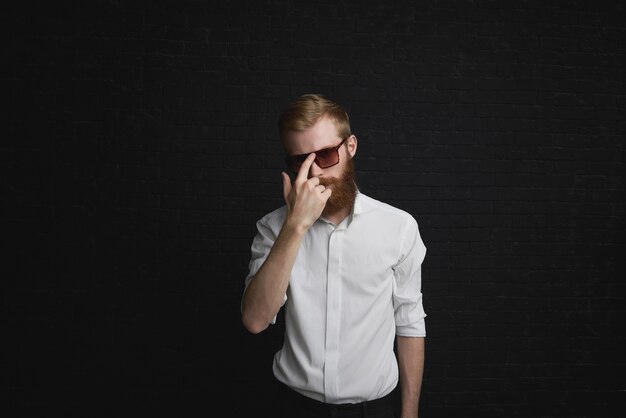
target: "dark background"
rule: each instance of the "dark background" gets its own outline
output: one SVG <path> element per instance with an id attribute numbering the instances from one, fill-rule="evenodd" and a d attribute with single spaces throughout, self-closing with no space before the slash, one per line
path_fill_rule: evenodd
<path id="1" fill-rule="evenodd" d="M 281 323 L 258 335 L 247 334 L 240 323 L 239 306 L 256 220 L 282 203 L 282 153 L 276 133 L 276 115 L 290 99 L 304 93 L 323 93 L 345 105 L 360 143 L 355 163 L 363 192 L 414 214 L 428 251 L 423 267 L 423 288 L 428 330 L 426 364 L 421 403 L 421 417 L 623 417 L 625 392 L 624 178 L 626 8 L 619 1 L 395 1 L 393 2 L 324 1 L 186 2 L 24 2 L 2 9 L 2 129 L 1 162 L 3 254 L 2 375 L 3 410 L 14 410 L 10 416 L 38 416 L 65 411 L 93 415 L 124 416 L 128 411 L 177 416 L 272 416 L 271 360 L 281 341 Z M 235 412 L 216 413 L 216 405 Z"/>

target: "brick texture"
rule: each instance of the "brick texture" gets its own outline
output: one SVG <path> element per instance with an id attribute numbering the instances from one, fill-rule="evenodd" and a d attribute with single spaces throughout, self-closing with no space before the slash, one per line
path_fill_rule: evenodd
<path id="1" fill-rule="evenodd" d="M 306 92 L 324 93 L 346 106 L 360 144 L 355 164 L 362 191 L 414 214 L 427 247 L 423 281 L 428 337 L 421 410 L 422 417 L 566 418 L 624 417 L 626 407 L 624 240 L 625 85 L 626 28 L 623 2 L 488 1 L 298 2 L 261 0 L 245 2 L 38 2 L 4 7 L 1 80 L 4 86 L 1 158 L 2 211 L 0 220 L 9 249 L 4 254 L 2 389 L 15 416 L 31 416 L 38 411 L 85 411 L 85 415 L 120 415 L 120 411 L 199 413 L 213 417 L 215 404 L 234 411 L 226 416 L 272 416 L 271 360 L 283 336 L 280 323 L 258 336 L 249 335 L 240 324 L 239 305 L 256 220 L 282 203 L 282 153 L 276 135 L 276 115 L 291 98 Z"/>

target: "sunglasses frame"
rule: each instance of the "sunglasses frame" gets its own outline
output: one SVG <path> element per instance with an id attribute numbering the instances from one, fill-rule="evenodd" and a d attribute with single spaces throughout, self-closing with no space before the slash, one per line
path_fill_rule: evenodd
<path id="1" fill-rule="evenodd" d="M 339 148 L 344 144 L 346 140 L 353 135 L 350 135 L 341 140 L 341 141 L 337 146 L 329 147 L 307 153 L 306 154 L 288 155 L 284 158 L 286 164 L 289 169 L 295 173 L 299 171 L 300 167 L 304 161 L 311 153 L 315 153 L 316 155 L 314 162 L 321 168 L 323 169 L 332 167 L 336 165 L 340 162 Z M 317 154 L 324 152 L 329 152 L 334 151 L 337 156 L 337 161 L 332 164 L 323 166 L 319 163 Z M 297 159 L 301 160 L 298 169 L 294 171 L 291 166 L 290 160 Z"/>

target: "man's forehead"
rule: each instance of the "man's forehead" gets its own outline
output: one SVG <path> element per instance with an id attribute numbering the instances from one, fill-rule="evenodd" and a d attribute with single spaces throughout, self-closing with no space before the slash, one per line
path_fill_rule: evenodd
<path id="1" fill-rule="evenodd" d="M 331 119 L 324 117 L 319 120 L 311 127 L 302 131 L 292 131 L 284 133 L 283 145 L 288 152 L 295 153 L 302 153 L 309 152 L 323 148 L 335 146 L 339 137 L 338 131 L 334 123 Z"/>

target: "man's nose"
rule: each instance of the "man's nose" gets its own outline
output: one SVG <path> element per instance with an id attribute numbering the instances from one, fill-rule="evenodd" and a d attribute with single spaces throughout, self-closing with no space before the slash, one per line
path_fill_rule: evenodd
<path id="1" fill-rule="evenodd" d="M 323 171 L 317 164 L 316 162 L 313 162 L 310 167 L 309 174 L 309 178 L 316 177 L 322 175 Z"/>

